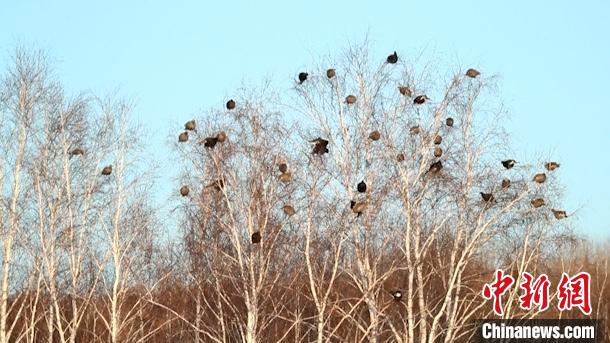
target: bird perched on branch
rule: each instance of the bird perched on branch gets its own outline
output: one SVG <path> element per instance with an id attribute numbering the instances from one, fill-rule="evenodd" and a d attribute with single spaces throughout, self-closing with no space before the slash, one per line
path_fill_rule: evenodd
<path id="1" fill-rule="evenodd" d="M 394 51 L 394 53 L 388 56 L 386 60 L 388 64 L 394 64 L 398 62 L 398 56 L 396 51 Z"/>
<path id="2" fill-rule="evenodd" d="M 467 76 L 471 78 L 475 78 L 480 75 L 480 72 L 478 70 L 471 68 L 467 70 L 466 75 Z"/>
<path id="3" fill-rule="evenodd" d="M 319 137 L 315 139 L 310 141 L 314 145 L 313 149 L 312 154 L 315 154 L 322 155 L 329 152 L 328 148 L 327 148 L 329 141 Z"/>
<path id="4" fill-rule="evenodd" d="M 406 86 L 400 86 L 398 87 L 400 94 L 402 94 L 404 96 L 411 97 L 412 95 L 412 93 L 410 89 Z"/>
<path id="5" fill-rule="evenodd" d="M 260 243 L 262 237 L 259 231 L 255 232 L 251 235 L 251 241 L 253 244 L 257 244 Z"/>
<path id="6" fill-rule="evenodd" d="M 231 100 L 228 100 L 226 104 L 226 108 L 229 110 L 233 110 L 236 106 L 236 102 L 232 99 L 229 99 Z"/>
<path id="7" fill-rule="evenodd" d="M 450 117 L 446 119 L 446 124 L 448 127 L 452 127 L 454 124 L 454 119 Z"/>
<path id="8" fill-rule="evenodd" d="M 375 130 L 370 133 L 369 138 L 374 141 L 375 141 L 379 140 L 381 136 L 379 131 Z"/>
<path id="9" fill-rule="evenodd" d="M 396 161 L 399 162 L 403 162 L 405 159 L 405 157 L 403 153 L 400 153 L 396 155 Z"/>
<path id="10" fill-rule="evenodd" d="M 431 173 L 436 174 L 438 173 L 442 170 L 443 166 L 441 161 L 440 160 L 431 164 L 429 169 L 428 172 L 433 172 Z"/>
<path id="11" fill-rule="evenodd" d="M 545 203 L 543 198 L 536 198 L 532 200 L 531 199 L 531 204 L 534 208 L 538 208 L 544 205 Z"/>
<path id="12" fill-rule="evenodd" d="M 493 195 L 492 193 L 488 193 L 480 192 L 481 198 L 484 200 L 482 201 L 488 202 L 488 203 L 493 201 L 494 199 Z"/>
<path id="13" fill-rule="evenodd" d="M 367 186 L 363 179 L 357 186 L 357 191 L 360 193 L 365 193 L 367 189 Z"/>
<path id="14" fill-rule="evenodd" d="M 188 196 L 189 192 L 189 188 L 185 185 L 180 188 L 180 194 L 183 196 Z"/>
<path id="15" fill-rule="evenodd" d="M 284 172 L 279 176 L 279 180 L 283 183 L 287 183 L 290 182 L 292 177 L 290 172 Z"/>
<path id="16" fill-rule="evenodd" d="M 419 95 L 414 98 L 413 103 L 418 105 L 423 104 L 430 99 L 426 96 L 428 95 Z"/>
<path id="17" fill-rule="evenodd" d="M 286 215 L 291 216 L 292 216 L 296 213 L 295 209 L 291 206 L 290 205 L 287 205 L 283 206 L 283 211 Z"/>
<path id="18" fill-rule="evenodd" d="M 353 95 L 348 95 L 345 100 L 348 105 L 355 103 L 357 101 L 357 97 Z"/>
<path id="19" fill-rule="evenodd" d="M 534 181 L 540 184 L 544 183 L 546 181 L 547 177 L 545 173 L 538 173 L 533 177 L 533 181 Z"/>
<path id="20" fill-rule="evenodd" d="M 434 139 L 434 144 L 436 145 L 440 145 L 442 142 L 442 137 L 440 135 L 436 135 Z"/>
<path id="21" fill-rule="evenodd" d="M 502 165 L 507 169 L 510 169 L 514 167 L 514 166 L 517 162 L 513 159 L 509 159 L 507 160 L 501 161 Z"/>
<path id="22" fill-rule="evenodd" d="M 301 84 L 302 84 L 306 81 L 308 77 L 308 73 L 304 72 L 300 72 L 302 73 L 299 73 L 298 77 L 300 85 Z"/>
<path id="23" fill-rule="evenodd" d="M 561 210 L 551 209 L 552 212 L 555 218 L 558 219 L 558 220 L 567 218 L 568 216 L 566 212 L 567 211 Z"/>
<path id="24" fill-rule="evenodd" d="M 188 131 L 196 131 L 196 123 L 194 119 L 193 120 L 187 121 L 184 126 L 184 129 Z"/>
<path id="25" fill-rule="evenodd" d="M 70 158 L 72 158 L 73 156 L 82 155 L 80 156 L 84 155 L 84 150 L 79 148 L 74 148 L 70 153 Z"/>
<path id="26" fill-rule="evenodd" d="M 434 156 L 437 157 L 437 158 L 442 156 L 443 150 L 439 147 L 435 147 L 434 152 Z"/>
<path id="27" fill-rule="evenodd" d="M 511 181 L 508 179 L 503 179 L 501 183 L 501 187 L 502 189 L 506 189 L 510 188 L 511 184 Z"/>
<path id="28" fill-rule="evenodd" d="M 560 164 L 556 162 L 546 162 L 544 165 L 544 166 L 548 171 L 552 171 L 560 167 Z"/>
<path id="29" fill-rule="evenodd" d="M 185 132 L 180 133 L 178 139 L 179 142 L 184 142 L 188 141 L 188 132 L 185 131 Z"/>
<path id="30" fill-rule="evenodd" d="M 350 204 L 350 208 L 351 208 L 353 212 L 357 214 L 357 217 L 359 217 L 366 208 L 366 203 L 364 202 L 357 202 L 352 200 Z"/>
<path id="31" fill-rule="evenodd" d="M 326 71 L 327 78 L 331 79 L 332 78 L 336 75 L 336 70 L 333 68 L 331 68 Z"/>
<path id="32" fill-rule="evenodd" d="M 227 133 L 226 135 L 225 131 L 220 131 L 216 136 L 217 141 L 221 143 L 225 142 L 227 138 Z"/>
<path id="33" fill-rule="evenodd" d="M 410 128 L 409 131 L 410 134 L 415 135 L 419 134 L 421 131 L 420 127 L 418 126 L 414 126 Z"/>
<path id="34" fill-rule="evenodd" d="M 105 166 L 102 170 L 101 174 L 105 176 L 107 176 L 111 174 L 112 173 L 112 169 L 113 169 L 111 165 L 107 165 L 109 166 Z"/>
<path id="35" fill-rule="evenodd" d="M 286 173 L 288 171 L 288 167 L 286 163 L 280 163 L 279 166 L 279 171 L 282 173 Z"/>
<path id="36" fill-rule="evenodd" d="M 210 148 L 211 149 L 215 147 L 218 142 L 218 138 L 216 137 L 208 137 L 199 143 L 202 143 L 206 148 Z"/>

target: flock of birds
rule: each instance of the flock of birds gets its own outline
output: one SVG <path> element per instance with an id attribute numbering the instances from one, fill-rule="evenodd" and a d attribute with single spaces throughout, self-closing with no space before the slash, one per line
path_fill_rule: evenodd
<path id="1" fill-rule="evenodd" d="M 321 156 L 329 152 L 329 140 L 319 137 L 309 141 L 312 145 L 312 154 Z M 227 135 L 224 131 L 220 131 L 216 135 L 205 138 L 198 143 L 209 149 L 215 148 L 218 143 L 224 143 L 227 139 Z M 427 95 L 421 94 L 413 96 L 411 89 L 405 86 L 399 86 L 398 90 L 401 95 L 408 97 L 413 97 L 413 104 L 418 105 L 424 104 L 429 99 Z M 184 124 L 184 131 L 179 134 L 178 142 L 183 143 L 189 141 L 189 132 L 196 131 L 196 120 L 190 120 Z M 292 175 L 288 168 L 287 164 L 282 162 L 278 165 L 280 174 L 278 180 L 283 183 L 289 183 L 292 179 Z M 366 201 L 351 200 L 350 208 L 359 218 L 367 207 Z M 439 174 L 444 167 L 440 159 L 430 164 L 426 174 Z M 443 137 L 436 135 L 433 142 L 435 144 L 434 155 L 437 158 L 442 156 L 443 152 L 440 146 Z M 220 191 L 224 186 L 223 179 L 218 179 L 204 187 Z M 494 193 L 480 192 L 483 203 L 494 203 Z M 554 209 L 550 209 L 557 220 L 567 218 L 567 211 Z M 545 173 L 539 173 L 533 176 L 533 181 L 539 184 L 545 183 L 547 177 Z M 543 164 L 547 171 L 551 172 L 560 167 L 558 162 L 547 162 Z M 531 205 L 535 208 L 539 208 L 546 204 L 543 198 L 536 198 L 531 200 Z M 517 162 L 512 159 L 501 161 L 502 166 L 506 169 L 512 169 Z M 285 214 L 292 217 L 297 211 L 290 205 L 285 205 L 282 209 Z M 250 236 L 252 244 L 260 243 L 262 238 L 261 233 L 257 231 Z M 466 77 L 475 78 L 481 74 L 478 70 L 471 68 L 465 72 Z M 298 84 L 303 84 L 308 80 L 309 74 L 301 71 L 298 75 Z M 367 193 L 367 184 L 362 181 L 357 184 L 356 189 L 358 193 Z M 398 56 L 395 52 L 386 58 L 387 64 L 394 64 L 398 62 Z M 358 98 L 354 95 L 348 95 L 345 99 L 345 104 L 350 105 L 356 103 Z M 376 130 L 369 134 L 369 139 L 376 141 L 381 138 L 380 132 Z M 226 104 L 226 109 L 230 111 L 236 108 L 236 100 L 230 99 Z M 502 191 L 510 188 L 512 182 L 508 179 L 503 179 L 501 185 Z M 326 71 L 326 76 L 330 79 L 336 77 L 336 70 L 331 68 Z M 419 126 L 414 126 L 409 129 L 410 134 L 416 135 L 422 131 Z M 189 187 L 184 185 L 180 189 L 181 196 L 189 196 Z M 107 166 L 102 171 L 102 175 L 110 175 L 113 166 Z M 405 160 L 405 155 L 399 152 L 396 156 L 397 163 Z M 391 295 L 399 301 L 403 294 L 399 291 L 395 291 Z M 451 128 L 454 124 L 454 118 L 447 118 L 445 124 Z M 74 154 L 81 152 L 75 150 Z"/>

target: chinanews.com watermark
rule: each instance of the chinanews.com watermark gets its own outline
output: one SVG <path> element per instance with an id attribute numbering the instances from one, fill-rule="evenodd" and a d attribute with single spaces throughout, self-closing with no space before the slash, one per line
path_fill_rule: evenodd
<path id="1" fill-rule="evenodd" d="M 486 301 L 492 301 L 493 312 L 499 317 L 504 317 L 503 297 L 515 287 L 519 287 L 519 307 L 525 311 L 535 311 L 541 313 L 549 309 L 553 302 L 559 312 L 574 310 L 578 310 L 588 317 L 592 311 L 590 290 L 591 278 L 590 273 L 582 272 L 571 276 L 563 272 L 556 288 L 555 297 L 550 299 L 551 282 L 548 276 L 544 274 L 536 277 L 526 272 L 522 273 L 518 283 L 511 275 L 507 275 L 501 270 L 497 270 L 494 274 L 494 280 L 490 283 L 483 285 L 482 296 Z M 489 319 L 477 321 L 477 334 L 478 342 L 584 342 L 604 343 L 603 337 L 604 323 L 593 319 Z"/>

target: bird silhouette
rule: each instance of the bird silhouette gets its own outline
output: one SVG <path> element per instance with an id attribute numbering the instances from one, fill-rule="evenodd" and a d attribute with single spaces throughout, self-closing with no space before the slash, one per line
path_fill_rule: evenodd
<path id="1" fill-rule="evenodd" d="M 534 181 L 540 184 L 545 182 L 547 178 L 547 177 L 545 173 L 538 173 L 533 177 L 533 181 Z"/>
<path id="2" fill-rule="evenodd" d="M 83 149 L 79 148 L 74 148 L 70 153 L 70 158 L 72 158 L 74 156 L 81 155 L 81 157 L 85 153 Z"/>
<path id="3" fill-rule="evenodd" d="M 227 102 L 227 110 L 231 110 L 235 108 L 235 100 L 231 99 L 228 101 Z"/>
<path id="4" fill-rule="evenodd" d="M 107 165 L 109 166 L 105 166 L 102 170 L 101 174 L 107 176 L 111 174 L 113 169 L 111 165 Z"/>
<path id="5" fill-rule="evenodd" d="M 438 173 L 442 170 L 443 166 L 441 161 L 440 160 L 431 164 L 429 169 L 428 172 L 433 172 L 431 173 L 436 174 Z"/>
<path id="6" fill-rule="evenodd" d="M 509 160 L 505 160 L 501 161 L 501 163 L 506 169 L 510 169 L 514 167 L 514 166 L 517 162 L 516 161 L 512 159 L 507 159 Z"/>
<path id="7" fill-rule="evenodd" d="M 566 212 L 567 211 L 562 210 L 552 209 L 551 210 L 555 218 L 558 219 L 558 220 L 567 218 L 568 216 Z"/>
<path id="8" fill-rule="evenodd" d="M 508 179 L 503 179 L 501 183 L 501 187 L 502 189 L 506 189 L 510 188 L 511 184 L 511 181 Z"/>
<path id="9" fill-rule="evenodd" d="M 183 196 L 188 196 L 189 192 L 189 190 L 188 186 L 185 185 L 180 188 L 180 194 Z"/>
<path id="10" fill-rule="evenodd" d="M 545 164 L 544 162 L 544 166 L 548 171 L 552 171 L 560 167 L 560 164 L 556 162 L 546 162 Z"/>
<path id="11" fill-rule="evenodd" d="M 471 68 L 467 70 L 466 75 L 467 76 L 471 78 L 475 78 L 480 75 L 480 72 L 478 70 Z"/>
<path id="12" fill-rule="evenodd" d="M 437 158 L 442 156 L 443 150 L 439 147 L 435 147 L 434 152 L 434 156 L 437 157 Z"/>
<path id="13" fill-rule="evenodd" d="M 418 105 L 423 104 L 430 99 L 426 96 L 428 95 L 419 95 L 414 98 L 413 103 Z"/>
<path id="14" fill-rule="evenodd" d="M 490 202 L 494 200 L 493 194 L 492 193 L 488 193 L 480 192 L 481 198 L 486 202 Z"/>
<path id="15" fill-rule="evenodd" d="M 543 198 L 536 198 L 532 200 L 531 199 L 531 204 L 534 208 L 538 208 L 544 205 L 545 203 Z"/>
<path id="16" fill-rule="evenodd" d="M 291 206 L 290 205 L 287 205 L 283 206 L 283 211 L 286 215 L 291 216 L 292 216 L 296 213 L 295 209 Z"/>
<path id="17" fill-rule="evenodd" d="M 345 100 L 347 104 L 352 104 L 356 102 L 357 101 L 357 97 L 353 95 L 348 95 Z"/>
<path id="18" fill-rule="evenodd" d="M 328 148 L 327 148 L 329 141 L 319 137 L 315 139 L 310 141 L 314 146 L 311 154 L 315 154 L 322 155 L 329 152 Z"/>
<path id="19" fill-rule="evenodd" d="M 193 120 L 187 121 L 184 126 L 184 129 L 188 131 L 195 131 L 196 129 L 196 123 L 194 119 Z"/>
<path id="20" fill-rule="evenodd" d="M 405 157 L 403 153 L 400 153 L 396 155 L 396 161 L 399 162 L 403 162 L 405 159 Z"/>
<path id="21" fill-rule="evenodd" d="M 178 136 L 178 141 L 180 142 L 184 142 L 188 141 L 188 132 L 185 131 L 185 132 L 180 133 L 179 138 Z"/>
<path id="22" fill-rule="evenodd" d="M 218 142 L 218 138 L 216 137 L 206 137 L 202 142 L 205 147 L 211 149 L 215 147 Z"/>
<path id="23" fill-rule="evenodd" d="M 255 231 L 251 236 L 251 241 L 253 244 L 257 244 L 261 242 L 261 235 L 259 231 Z"/>
<path id="24" fill-rule="evenodd" d="M 358 183 L 357 187 L 357 191 L 360 193 L 365 193 L 367 189 L 367 186 L 364 180 L 359 183 Z"/>
<path id="25" fill-rule="evenodd" d="M 364 202 L 357 202 L 352 200 L 350 206 L 353 212 L 357 214 L 357 217 L 359 217 L 366 208 L 366 203 Z"/>
<path id="26" fill-rule="evenodd" d="M 388 64 L 394 64 L 398 62 L 398 56 L 395 50 L 394 53 L 388 56 L 386 60 Z"/>
<path id="27" fill-rule="evenodd" d="M 395 301 L 401 301 L 402 297 L 402 292 L 399 290 L 395 290 L 390 293 Z"/>
<path id="28" fill-rule="evenodd" d="M 446 119 L 446 125 L 450 127 L 452 127 L 454 124 L 454 119 L 450 117 Z"/>
<path id="29" fill-rule="evenodd" d="M 375 130 L 376 131 L 372 131 L 369 135 L 369 138 L 374 141 L 375 141 L 379 140 L 381 136 L 379 131 Z"/>
<path id="30" fill-rule="evenodd" d="M 412 96 L 412 92 L 411 91 L 408 87 L 404 86 L 400 86 L 398 87 L 400 94 L 402 94 L 404 96 L 410 97 Z"/>
<path id="31" fill-rule="evenodd" d="M 434 139 L 434 144 L 436 145 L 440 145 L 442 141 L 442 137 L 440 135 L 436 135 Z"/>
<path id="32" fill-rule="evenodd" d="M 409 131 L 410 134 L 415 135 L 419 134 L 421 131 L 420 127 L 418 126 L 414 126 L 410 128 Z"/>
<path id="33" fill-rule="evenodd" d="M 327 78 L 331 79 L 332 78 L 336 75 L 336 70 L 333 68 L 331 68 L 326 71 Z"/>
<path id="34" fill-rule="evenodd" d="M 279 165 L 279 169 L 281 173 L 286 173 L 288 171 L 288 167 L 286 163 L 280 163 Z"/>
<path id="35" fill-rule="evenodd" d="M 304 72 L 300 72 L 298 76 L 299 82 L 301 84 L 306 81 L 308 77 L 308 73 Z"/>
<path id="36" fill-rule="evenodd" d="M 292 177 L 290 172 L 284 172 L 279 176 L 279 180 L 283 183 L 287 183 L 291 181 Z"/>

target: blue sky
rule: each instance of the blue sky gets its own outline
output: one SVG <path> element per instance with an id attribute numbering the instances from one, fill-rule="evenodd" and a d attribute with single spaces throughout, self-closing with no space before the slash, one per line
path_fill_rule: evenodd
<path id="1" fill-rule="evenodd" d="M 593 237 L 608 237 L 610 225 L 605 218 L 610 212 L 610 182 L 607 178 L 610 163 L 607 157 L 610 117 L 607 104 L 610 74 L 610 1 L 556 1 L 543 3 L 535 1 L 384 1 L 276 1 L 272 2 L 220 1 L 108 1 L 8 1 L 0 6 L 0 67 L 6 63 L 8 54 L 17 42 L 45 49 L 56 61 L 56 71 L 69 91 L 89 90 L 103 94 L 116 89 L 135 100 L 138 119 L 146 124 L 152 148 L 160 158 L 170 153 L 166 137 L 199 110 L 212 106 L 222 106 L 227 96 L 244 81 L 255 83 L 264 78 L 269 78 L 288 88 L 296 72 L 318 55 L 325 55 L 346 46 L 348 41 L 359 42 L 368 34 L 371 44 L 382 57 L 395 49 L 407 54 L 425 51 L 461 66 L 476 66 L 484 72 L 500 75 L 501 94 L 512 115 L 507 128 L 512 133 L 515 156 L 521 160 L 550 155 L 563 163 L 559 171 L 567 189 L 565 207 L 569 212 L 577 209 L 575 224 Z"/>

